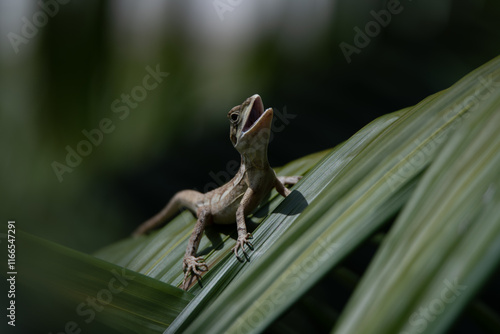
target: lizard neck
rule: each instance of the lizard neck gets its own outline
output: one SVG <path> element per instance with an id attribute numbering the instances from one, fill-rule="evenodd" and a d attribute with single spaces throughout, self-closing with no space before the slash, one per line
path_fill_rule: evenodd
<path id="1" fill-rule="evenodd" d="M 249 169 L 253 168 L 258 169 L 265 169 L 269 167 L 269 164 L 267 154 L 267 146 L 257 150 L 248 150 L 241 154 L 241 166 L 245 169 Z"/>
<path id="2" fill-rule="evenodd" d="M 240 152 L 242 163 L 246 168 L 265 169 L 269 168 L 268 157 L 267 158 L 268 147 L 270 136 L 270 126 L 269 126 L 254 131 L 249 138 L 245 138 L 240 142 L 238 142 L 236 149 Z"/>

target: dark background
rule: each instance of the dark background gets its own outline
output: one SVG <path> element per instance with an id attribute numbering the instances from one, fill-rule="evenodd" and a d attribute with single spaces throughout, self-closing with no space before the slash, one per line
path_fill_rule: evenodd
<path id="1" fill-rule="evenodd" d="M 26 42 L 13 47 L 12 33 L 21 36 L 26 19 L 32 23 L 42 9 L 36 1 L 2 0 L 0 4 L 0 149 L 2 153 L 0 209 L 3 221 L 16 220 L 17 228 L 81 251 L 90 252 L 127 236 L 141 222 L 157 212 L 176 191 L 187 188 L 202 190 L 214 181 L 211 175 L 226 171 L 227 161 L 239 159 L 229 140 L 227 111 L 254 93 L 260 93 L 266 107 L 272 106 L 295 117 L 274 137 L 269 150 L 271 165 L 278 166 L 305 155 L 337 145 L 376 117 L 414 104 L 429 95 L 446 88 L 468 73 L 500 53 L 500 2 L 493 0 L 402 0 L 387 25 L 373 32 L 348 62 L 339 45 L 343 42 L 355 46 L 356 27 L 365 32 L 365 25 L 375 20 L 372 11 L 386 10 L 394 1 L 294 1 L 288 0 L 242 1 L 219 16 L 213 1 L 199 0 L 159 1 L 70 1 L 52 8 L 52 14 Z M 54 161 L 65 164 L 67 144 L 74 149 L 84 137 L 82 131 L 96 129 L 103 118 L 111 119 L 115 127 L 71 173 L 64 173 L 60 183 L 52 167 Z M 142 85 L 147 67 L 157 67 L 170 74 L 121 121 L 111 107 L 114 100 Z"/>

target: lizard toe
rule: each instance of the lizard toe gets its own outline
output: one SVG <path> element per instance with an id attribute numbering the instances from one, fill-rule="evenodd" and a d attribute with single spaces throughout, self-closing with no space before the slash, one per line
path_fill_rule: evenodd
<path id="1" fill-rule="evenodd" d="M 202 273 L 209 269 L 207 264 L 202 262 L 205 260 L 201 257 L 188 256 L 184 259 L 183 264 L 184 278 L 182 284 L 184 290 L 187 290 L 187 286 L 190 284 L 187 284 L 189 276 L 193 276 L 200 281 Z"/>
<path id="2" fill-rule="evenodd" d="M 248 240 L 253 238 L 254 237 L 250 234 L 252 233 L 248 233 L 244 236 L 240 237 L 239 236 L 235 246 L 232 249 L 232 250 L 236 257 L 240 262 L 244 262 L 243 257 L 242 259 L 239 255 L 239 249 L 241 248 L 242 252 L 245 257 L 248 262 L 249 260 L 249 256 L 247 252 L 245 250 L 244 246 L 247 245 L 250 250 L 253 250 L 254 248 L 253 244 Z"/>

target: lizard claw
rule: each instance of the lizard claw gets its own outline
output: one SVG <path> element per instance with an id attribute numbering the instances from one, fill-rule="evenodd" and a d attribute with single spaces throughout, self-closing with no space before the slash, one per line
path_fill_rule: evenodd
<path id="1" fill-rule="evenodd" d="M 189 285 L 188 280 L 189 275 L 194 276 L 199 280 L 201 280 L 201 274 L 209 269 L 207 263 L 203 263 L 204 259 L 202 257 L 186 256 L 183 261 L 183 270 L 185 274 L 182 284 L 182 288 L 186 291 Z"/>
<path id="2" fill-rule="evenodd" d="M 254 237 L 250 234 L 252 233 L 248 233 L 244 236 L 239 236 L 235 246 L 232 249 L 232 250 L 239 262 L 244 262 L 244 260 L 239 256 L 238 252 L 241 247 L 241 249 L 247 261 L 249 261 L 249 257 L 247 253 L 244 248 L 245 243 L 252 250 L 254 249 L 253 244 L 248 240 L 253 238 Z"/>

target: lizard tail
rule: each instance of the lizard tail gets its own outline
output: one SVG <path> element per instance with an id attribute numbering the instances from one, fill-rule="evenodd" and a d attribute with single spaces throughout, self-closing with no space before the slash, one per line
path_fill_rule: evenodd
<path id="1" fill-rule="evenodd" d="M 203 194 L 199 192 L 192 190 L 184 190 L 175 194 L 174 196 L 162 210 L 157 214 L 137 227 L 137 229 L 131 234 L 134 236 L 138 236 L 146 233 L 151 230 L 159 227 L 163 225 L 176 215 L 177 215 L 181 208 L 187 208 L 196 215 L 197 209 L 197 203 L 203 200 Z"/>

